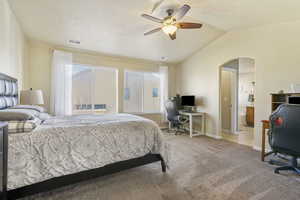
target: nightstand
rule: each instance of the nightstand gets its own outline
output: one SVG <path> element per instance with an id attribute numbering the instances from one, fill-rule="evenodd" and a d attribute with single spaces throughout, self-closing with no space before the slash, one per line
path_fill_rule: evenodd
<path id="1" fill-rule="evenodd" d="M 7 183 L 7 162 L 8 144 L 8 124 L 4 122 L 0 122 L 0 185 L 1 199 L 6 199 Z"/>

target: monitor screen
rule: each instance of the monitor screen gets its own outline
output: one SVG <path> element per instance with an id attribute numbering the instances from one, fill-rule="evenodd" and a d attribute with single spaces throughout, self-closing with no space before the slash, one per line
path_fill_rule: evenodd
<path id="1" fill-rule="evenodd" d="M 288 99 L 288 103 L 291 104 L 300 104 L 300 97 L 298 96 L 292 96 L 294 97 L 289 97 Z"/>
<path id="2" fill-rule="evenodd" d="M 181 102 L 182 106 L 195 106 L 195 96 L 182 96 L 181 98 Z"/>

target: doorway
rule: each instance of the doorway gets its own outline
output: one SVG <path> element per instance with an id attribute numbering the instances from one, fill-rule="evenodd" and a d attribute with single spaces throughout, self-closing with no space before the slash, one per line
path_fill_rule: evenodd
<path id="1" fill-rule="evenodd" d="M 254 97 L 255 89 L 255 64 L 253 59 L 249 58 L 239 58 L 230 61 L 224 64 L 220 68 L 220 107 L 221 131 L 223 138 L 235 142 L 251 146 L 253 145 L 254 135 L 254 105 L 255 95 Z"/>

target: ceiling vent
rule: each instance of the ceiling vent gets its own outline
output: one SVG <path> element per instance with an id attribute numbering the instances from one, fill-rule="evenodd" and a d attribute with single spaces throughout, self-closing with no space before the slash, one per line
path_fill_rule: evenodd
<path id="1" fill-rule="evenodd" d="M 80 44 L 80 41 L 76 40 L 69 40 L 69 43 L 74 44 Z"/>

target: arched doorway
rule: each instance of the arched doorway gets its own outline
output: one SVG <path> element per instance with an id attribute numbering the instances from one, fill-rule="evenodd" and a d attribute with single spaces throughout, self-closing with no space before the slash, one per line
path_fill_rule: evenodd
<path id="1" fill-rule="evenodd" d="M 222 137 L 229 140 L 245 145 L 252 146 L 254 139 L 254 112 L 255 108 L 254 104 L 255 96 L 255 60 L 251 58 L 237 58 L 227 62 L 220 67 L 220 113 L 220 129 Z"/>

